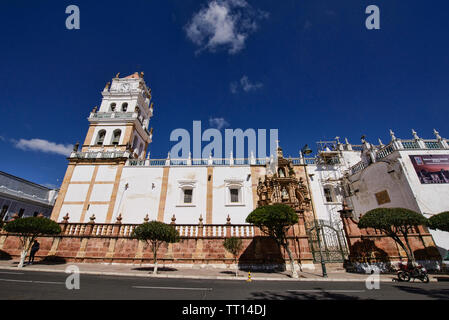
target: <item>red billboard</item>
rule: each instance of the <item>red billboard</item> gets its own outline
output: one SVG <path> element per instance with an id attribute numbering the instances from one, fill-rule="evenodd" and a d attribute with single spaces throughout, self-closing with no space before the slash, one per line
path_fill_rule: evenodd
<path id="1" fill-rule="evenodd" d="M 416 172 L 422 184 L 444 184 L 449 183 L 449 155 L 409 155 L 412 162 Z"/>

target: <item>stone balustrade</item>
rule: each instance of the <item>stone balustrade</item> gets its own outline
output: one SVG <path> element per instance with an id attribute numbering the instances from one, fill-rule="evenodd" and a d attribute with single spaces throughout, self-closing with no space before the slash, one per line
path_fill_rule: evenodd
<path id="1" fill-rule="evenodd" d="M 180 224 L 174 226 L 181 238 L 222 238 L 229 237 L 250 238 L 254 237 L 256 233 L 254 225 L 236 224 L 225 224 L 221 225 L 217 224 Z M 62 231 L 61 236 L 98 237 L 121 237 L 130 238 L 133 231 L 139 224 L 96 223 L 67 223 L 61 222 L 60 225 Z"/>

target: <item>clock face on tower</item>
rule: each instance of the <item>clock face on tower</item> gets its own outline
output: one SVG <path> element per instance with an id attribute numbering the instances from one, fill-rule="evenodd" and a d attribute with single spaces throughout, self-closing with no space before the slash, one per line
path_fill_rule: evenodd
<path id="1" fill-rule="evenodd" d="M 128 83 L 124 83 L 120 85 L 118 89 L 120 90 L 118 91 L 125 92 L 130 90 L 130 84 Z"/>

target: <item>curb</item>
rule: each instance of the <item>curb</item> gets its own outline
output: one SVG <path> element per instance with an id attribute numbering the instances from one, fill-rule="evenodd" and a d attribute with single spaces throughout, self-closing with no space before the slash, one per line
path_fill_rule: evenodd
<path id="1" fill-rule="evenodd" d="M 93 275 L 112 276 L 135 277 L 151 278 L 188 279 L 218 280 L 242 281 L 246 281 L 247 277 L 204 276 L 176 275 L 162 275 L 142 274 L 118 272 L 87 271 L 80 271 L 79 274 Z M 288 278 L 284 279 L 276 278 L 251 276 L 251 281 L 282 281 L 305 282 L 365 282 L 367 279 L 357 279 L 335 278 L 302 278 L 296 279 Z M 36 268 L 30 269 L 19 269 L 16 267 L 6 267 L 0 266 L 0 270 L 28 271 L 43 272 L 65 273 L 65 270 Z M 381 277 L 380 282 L 393 282 L 394 278 L 382 279 Z M 440 282 L 445 280 L 439 280 L 435 278 L 430 278 L 430 282 Z"/>

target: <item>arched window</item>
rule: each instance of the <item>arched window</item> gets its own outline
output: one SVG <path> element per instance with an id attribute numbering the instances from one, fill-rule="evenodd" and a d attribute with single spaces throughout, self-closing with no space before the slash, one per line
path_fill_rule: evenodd
<path id="1" fill-rule="evenodd" d="M 121 131 L 120 129 L 115 129 L 117 130 L 114 130 L 113 134 L 112 143 L 110 144 L 114 145 L 118 145 L 120 141 Z"/>
<path id="2" fill-rule="evenodd" d="M 127 112 L 128 107 L 128 103 L 123 103 L 122 106 L 122 110 L 123 112 Z"/>
<path id="3" fill-rule="evenodd" d="M 110 111 L 113 112 L 117 111 L 116 110 L 116 103 L 111 103 L 110 107 Z"/>
<path id="4" fill-rule="evenodd" d="M 100 130 L 98 133 L 96 141 L 96 145 L 103 145 L 106 133 L 106 130 Z"/>

